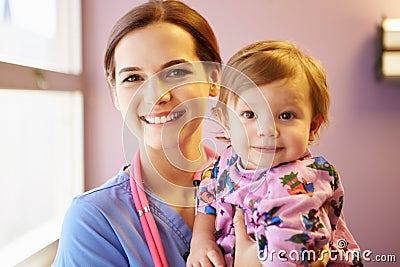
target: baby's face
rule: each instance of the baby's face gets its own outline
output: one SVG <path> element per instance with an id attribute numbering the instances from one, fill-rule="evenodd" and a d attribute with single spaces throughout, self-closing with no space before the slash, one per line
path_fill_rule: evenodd
<path id="1" fill-rule="evenodd" d="M 229 130 L 232 145 L 234 149 L 242 159 L 243 167 L 247 169 L 256 169 L 262 167 L 269 167 L 278 165 L 278 164 L 295 160 L 302 156 L 306 151 L 309 143 L 314 137 L 318 128 L 313 126 L 312 111 L 312 106 L 310 96 L 310 88 L 304 77 L 301 76 L 296 78 L 280 80 L 251 89 L 242 92 L 236 104 L 228 102 L 228 118 Z"/>

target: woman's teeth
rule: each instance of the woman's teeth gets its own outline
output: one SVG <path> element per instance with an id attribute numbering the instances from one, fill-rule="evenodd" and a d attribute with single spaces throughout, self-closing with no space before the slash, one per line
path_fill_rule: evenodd
<path id="1" fill-rule="evenodd" d="M 184 111 L 181 111 L 177 112 L 172 112 L 170 113 L 166 116 L 141 116 L 140 118 L 148 123 L 153 124 L 161 124 L 179 119 L 185 113 Z"/>

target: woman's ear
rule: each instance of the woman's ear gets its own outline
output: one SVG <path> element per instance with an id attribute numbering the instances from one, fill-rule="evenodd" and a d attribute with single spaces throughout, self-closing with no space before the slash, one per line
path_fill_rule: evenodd
<path id="1" fill-rule="evenodd" d="M 209 95 L 213 97 L 217 96 L 219 94 L 220 90 L 220 81 L 219 83 L 220 77 L 220 69 L 218 68 L 213 68 L 213 69 L 210 74 L 210 81 L 211 85 L 210 87 L 210 91 Z"/>
<path id="2" fill-rule="evenodd" d="M 318 114 L 312 119 L 310 127 L 309 140 L 311 142 L 313 142 L 317 136 L 323 120 L 322 115 Z"/>
<path id="3" fill-rule="evenodd" d="M 120 111 L 120 107 L 115 86 L 115 82 L 114 81 L 111 77 L 107 77 L 107 81 L 112 94 L 114 105 L 116 109 Z"/>

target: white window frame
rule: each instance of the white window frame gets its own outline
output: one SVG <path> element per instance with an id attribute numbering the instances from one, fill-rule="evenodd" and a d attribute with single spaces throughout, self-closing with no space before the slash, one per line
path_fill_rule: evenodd
<path id="1" fill-rule="evenodd" d="M 2 23 L 0 20 L 0 34 L 1 38 L 0 47 L 0 61 L 10 63 L 59 72 L 78 75 L 82 70 L 82 58 L 81 47 L 82 41 L 81 30 L 82 26 L 81 19 L 81 0 L 56 0 L 56 6 L 55 31 L 53 37 L 48 37 L 31 32 L 12 23 Z M 28 42 L 32 44 L 28 46 L 24 45 Z M 35 1 L 28 1 L 34 5 Z"/>
<path id="2" fill-rule="evenodd" d="M 81 96 L 82 110 L 83 115 L 83 101 L 81 72 L 82 68 L 82 62 L 81 48 L 82 44 L 81 31 L 81 0 L 57 0 L 57 19 L 58 23 L 56 41 L 52 40 L 52 43 L 47 46 L 52 48 L 46 52 L 49 56 L 46 63 L 35 61 L 26 62 L 18 59 L 12 59 L 0 56 L 0 89 L 48 90 L 53 91 L 73 91 Z M 32 232 L 23 235 L 0 253 L 7 255 L 7 259 L 0 255 L 1 266 L 48 266 L 51 262 L 57 247 L 57 240 L 60 233 L 63 216 L 67 207 L 66 203 L 70 203 L 73 196 L 84 191 L 83 143 L 82 150 L 76 152 L 76 160 L 80 162 L 81 168 L 72 176 L 70 190 L 65 193 L 62 207 L 58 214 L 48 220 Z M 30 51 L 27 55 L 38 55 L 43 52 Z M 83 131 L 76 135 L 83 141 Z M 14 33 L 10 40 L 16 36 L 21 36 L 21 32 Z M 17 47 L 16 53 L 21 55 L 21 47 Z M 63 55 L 65 58 L 56 58 L 57 55 Z M 24 49 L 31 49 L 27 45 Z M 0 38 L 4 40 L 5 34 Z M 3 203 L 8 205 L 9 201 Z"/>

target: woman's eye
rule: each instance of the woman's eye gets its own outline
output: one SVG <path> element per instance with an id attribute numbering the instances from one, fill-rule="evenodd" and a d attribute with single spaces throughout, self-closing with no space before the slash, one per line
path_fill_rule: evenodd
<path id="1" fill-rule="evenodd" d="M 284 120 L 289 120 L 294 118 L 294 114 L 289 112 L 285 112 L 279 115 L 279 119 Z"/>
<path id="2" fill-rule="evenodd" d="M 123 82 L 133 82 L 142 81 L 143 79 L 140 75 L 136 74 L 132 74 L 134 75 L 130 75 L 124 79 L 123 78 Z"/>
<path id="3" fill-rule="evenodd" d="M 186 75 L 190 73 L 191 73 L 191 72 L 185 69 L 174 69 L 170 71 L 169 71 L 167 75 L 169 77 L 181 77 Z"/>
<path id="4" fill-rule="evenodd" d="M 256 114 L 252 111 L 246 111 L 242 112 L 241 116 L 246 119 L 252 119 L 256 118 Z"/>

